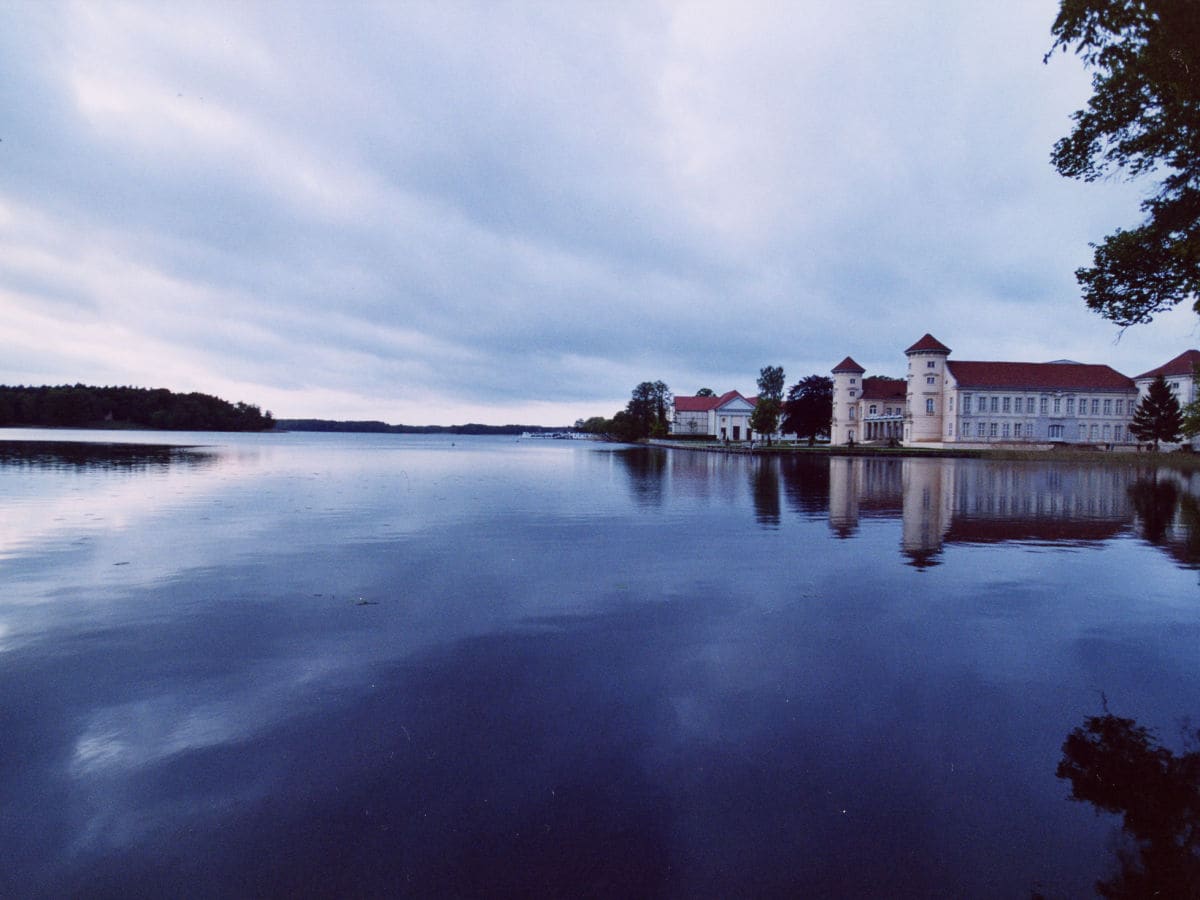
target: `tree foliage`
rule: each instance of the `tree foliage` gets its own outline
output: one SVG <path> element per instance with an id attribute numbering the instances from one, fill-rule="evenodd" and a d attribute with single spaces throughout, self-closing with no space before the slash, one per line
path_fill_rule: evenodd
<path id="1" fill-rule="evenodd" d="M 706 387 L 703 387 L 697 391 L 695 395 L 697 397 L 712 397 L 716 396 L 714 391 L 710 388 Z"/>
<path id="2" fill-rule="evenodd" d="M 771 445 L 772 435 L 777 431 L 781 412 L 781 405 L 779 401 L 773 398 L 760 396 L 751 414 L 749 421 L 750 427 L 754 433 L 766 436 L 768 445 Z"/>
<path id="3" fill-rule="evenodd" d="M 642 382 L 632 390 L 631 397 L 624 410 L 617 412 L 611 420 L 594 418 L 585 423 L 585 430 L 601 433 L 598 428 L 615 440 L 634 442 L 650 436 L 666 435 L 669 429 L 668 411 L 673 402 L 673 396 L 668 386 L 662 380 Z"/>
<path id="4" fill-rule="evenodd" d="M 83 427 L 115 427 L 128 426 L 172 430 L 259 431 L 273 429 L 275 422 L 270 412 L 263 413 L 258 406 L 244 403 L 230 403 L 214 396 L 198 393 L 179 394 L 168 390 L 125 387 L 94 387 L 77 384 L 72 385 L 29 387 L 0 386 L 0 426 Z"/>
<path id="5" fill-rule="evenodd" d="M 811 446 L 818 437 L 827 436 L 829 432 L 833 407 L 833 382 L 831 377 L 815 374 L 803 379 L 789 388 L 784 408 L 783 431 L 808 439 Z"/>
<path id="6" fill-rule="evenodd" d="M 1132 230 L 1119 229 L 1094 248 L 1094 265 L 1075 271 L 1088 307 L 1122 327 L 1151 321 L 1154 316 L 1188 300 L 1200 314 L 1200 4 L 1193 0 L 1063 0 L 1052 30 L 1055 40 L 1047 59 L 1055 50 L 1072 48 L 1093 72 L 1093 93 L 1086 107 L 1073 113 L 1073 131 L 1055 144 L 1051 160 L 1061 175 L 1090 182 L 1121 171 L 1129 178 L 1160 171 L 1156 193 L 1142 202 L 1143 222 Z"/>
<path id="7" fill-rule="evenodd" d="M 1119 852 L 1119 873 L 1095 885 L 1098 894 L 1105 897 L 1200 897 L 1200 752 L 1186 747 L 1179 755 L 1161 745 L 1154 734 L 1131 719 L 1114 716 L 1106 710 L 1104 715 L 1089 717 L 1066 737 L 1055 775 L 1071 784 L 1071 799 L 1121 817 L 1122 828 L 1136 852 Z M 1186 733 L 1186 741 L 1193 747 L 1200 734 Z"/>
<path id="8" fill-rule="evenodd" d="M 757 383 L 759 391 L 757 402 L 750 418 L 750 427 L 756 433 L 765 435 L 769 446 L 771 442 L 771 436 L 777 431 L 782 408 L 782 400 L 784 385 L 784 371 L 782 367 L 769 365 L 761 368 Z"/>
<path id="9" fill-rule="evenodd" d="M 1178 400 L 1167 385 L 1164 377 L 1160 374 L 1150 385 L 1147 393 L 1135 409 L 1129 430 L 1139 441 L 1152 441 L 1157 449 L 1160 441 L 1171 442 L 1179 440 L 1183 425 L 1183 416 Z"/>

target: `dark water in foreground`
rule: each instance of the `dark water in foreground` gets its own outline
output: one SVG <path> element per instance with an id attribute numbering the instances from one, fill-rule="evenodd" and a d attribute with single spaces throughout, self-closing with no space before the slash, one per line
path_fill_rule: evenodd
<path id="1" fill-rule="evenodd" d="M 1103 880 L 1139 896 L 1147 878 L 1183 891 L 1197 875 L 1197 850 L 1185 836 L 1200 829 L 1200 759 L 1183 736 L 1200 712 L 1199 486 L 1175 475 L 1051 464 L 934 460 L 764 460 L 566 442 L 344 435 L 183 436 L 197 451 L 13 443 L 13 438 L 64 436 L 0 430 L 0 896 L 820 896 L 1079 897 Z"/>

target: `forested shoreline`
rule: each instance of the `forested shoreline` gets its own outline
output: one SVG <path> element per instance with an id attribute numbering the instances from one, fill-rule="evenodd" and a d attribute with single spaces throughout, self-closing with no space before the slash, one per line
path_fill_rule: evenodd
<path id="1" fill-rule="evenodd" d="M 177 393 L 163 388 L 101 387 L 76 384 L 55 386 L 0 386 L 0 427 L 144 428 L 170 430 L 265 431 L 275 427 L 271 411 L 262 412 L 258 406 L 241 402 L 234 403 L 203 393 Z"/>

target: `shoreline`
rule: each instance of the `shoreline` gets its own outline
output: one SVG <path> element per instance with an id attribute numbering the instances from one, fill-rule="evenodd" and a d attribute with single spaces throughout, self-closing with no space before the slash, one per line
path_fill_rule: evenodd
<path id="1" fill-rule="evenodd" d="M 1003 449 L 961 449 L 900 447 L 896 448 L 831 446 L 827 444 L 813 446 L 777 443 L 770 446 L 724 445 L 705 442 L 679 441 L 651 438 L 644 445 L 671 449 L 748 456 L 792 456 L 815 455 L 835 457 L 878 458 L 952 458 L 1015 461 L 1088 463 L 1100 466 L 1146 466 L 1163 467 L 1186 471 L 1200 471 L 1200 455 L 1172 450 L 1149 451 L 1123 450 L 1118 451 L 1066 449 L 1035 450 Z"/>

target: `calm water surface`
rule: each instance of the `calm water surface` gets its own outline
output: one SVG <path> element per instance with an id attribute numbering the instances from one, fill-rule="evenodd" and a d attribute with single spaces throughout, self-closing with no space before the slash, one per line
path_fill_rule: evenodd
<path id="1" fill-rule="evenodd" d="M 4 430 L 0 441 L 0 896 L 632 896 L 1081 897 L 1107 884 L 1197 877 L 1196 850 L 1178 836 L 1200 829 L 1196 807 L 1167 801 L 1199 789 L 1183 764 L 1190 717 L 1200 717 L 1200 528 L 1194 529 L 1200 485 L 1172 473 L 1044 463 L 829 458 L 768 460 L 575 442 L 432 436 L 97 434 Z"/>

